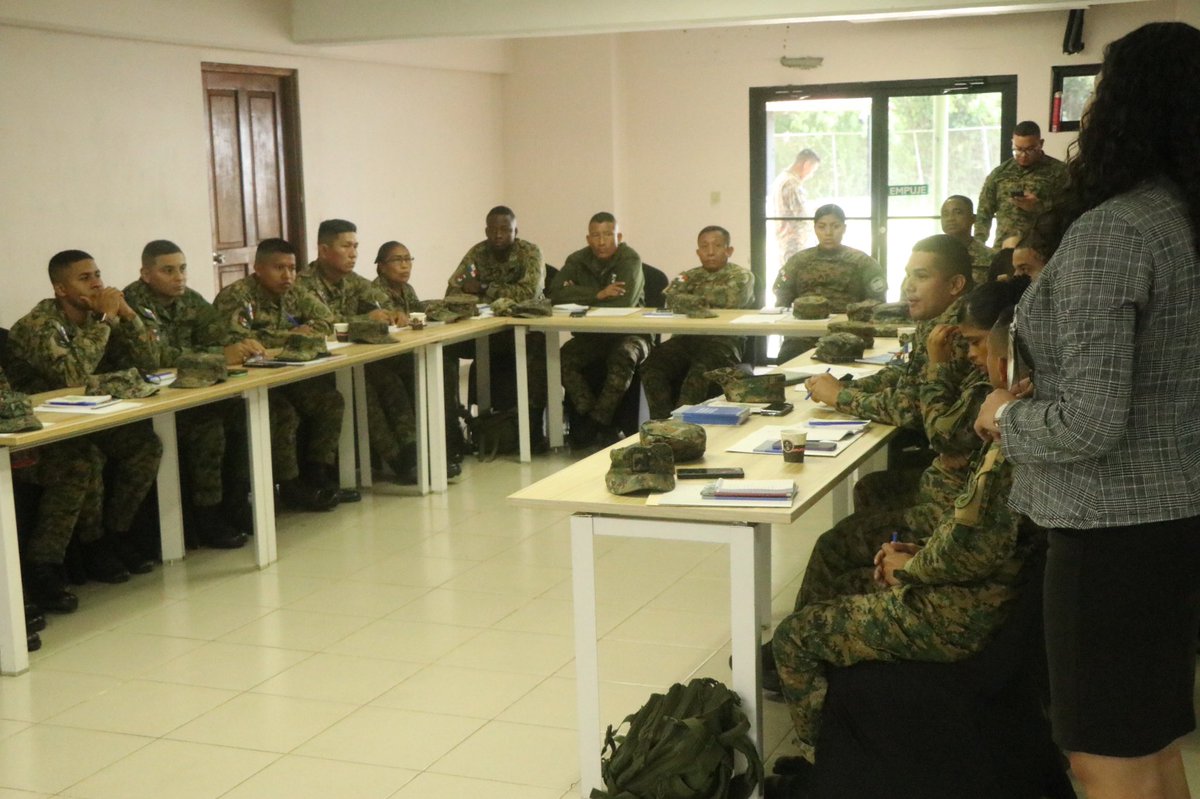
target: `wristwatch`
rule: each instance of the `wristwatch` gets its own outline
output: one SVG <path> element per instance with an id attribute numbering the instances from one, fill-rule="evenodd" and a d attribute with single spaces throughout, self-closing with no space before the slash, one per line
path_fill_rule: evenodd
<path id="1" fill-rule="evenodd" d="M 997 408 L 993 418 L 993 425 L 997 428 L 999 428 L 1001 419 L 1006 410 L 1012 404 L 1012 400 L 1005 402 Z"/>

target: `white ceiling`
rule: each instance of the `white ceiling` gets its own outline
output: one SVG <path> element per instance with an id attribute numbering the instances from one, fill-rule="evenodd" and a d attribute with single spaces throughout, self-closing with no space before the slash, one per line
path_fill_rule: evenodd
<path id="1" fill-rule="evenodd" d="M 762 24 L 844 20 L 857 22 L 1042 11 L 1077 8 L 1139 0 L 954 0 L 751 0 L 532 0 L 292 0 L 292 39 L 298 43 L 344 43 L 404 39 L 459 37 L 499 38 L 604 33 Z"/>

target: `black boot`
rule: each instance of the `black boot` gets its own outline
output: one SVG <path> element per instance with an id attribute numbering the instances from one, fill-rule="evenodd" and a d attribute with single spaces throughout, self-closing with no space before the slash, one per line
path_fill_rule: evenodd
<path id="1" fill-rule="evenodd" d="M 136 543 L 129 531 L 109 531 L 103 540 L 107 542 L 111 552 L 115 553 L 130 574 L 145 574 L 153 571 L 155 559 L 142 550 Z M 92 575 L 89 571 L 89 578 L 94 579 L 102 579 Z"/>
<path id="2" fill-rule="evenodd" d="M 531 407 L 529 410 L 531 454 L 543 454 L 549 451 L 549 444 L 544 428 L 545 408 L 537 408 Z"/>
<path id="3" fill-rule="evenodd" d="M 78 608 L 78 598 L 67 589 L 64 571 L 62 565 L 37 563 L 29 565 L 26 587 L 30 598 L 44 611 L 54 613 L 72 613 Z"/>
<path id="4" fill-rule="evenodd" d="M 44 614 L 40 607 L 34 603 L 26 601 L 24 604 L 25 618 L 27 633 L 32 634 L 37 633 L 46 628 L 46 619 Z"/>
<path id="5" fill-rule="evenodd" d="M 246 544 L 248 536 L 233 527 L 222 514 L 220 506 L 214 505 L 205 507 L 195 506 L 191 515 L 192 526 L 200 544 L 211 548 L 228 549 L 235 549 L 240 548 Z"/>
<path id="6" fill-rule="evenodd" d="M 355 488 L 340 488 L 340 475 L 337 465 L 310 464 L 302 469 L 309 482 L 315 485 L 332 488 L 339 503 L 352 503 L 361 501 L 361 493 Z"/>
<path id="7" fill-rule="evenodd" d="M 328 487 L 320 487 L 314 486 L 301 479 L 297 478 L 279 483 L 279 499 L 283 506 L 294 510 L 313 511 L 330 511 L 338 505 L 338 497 L 335 489 Z"/>
<path id="8" fill-rule="evenodd" d="M 37 632 L 27 633 L 27 652 L 34 652 L 40 650 L 42 646 L 42 642 L 40 636 Z"/>
<path id="9" fill-rule="evenodd" d="M 90 580 L 113 584 L 127 582 L 130 578 L 131 571 L 110 544 L 113 536 L 109 535 L 95 541 L 84 543 L 82 547 L 85 572 Z M 135 557 L 131 557 L 141 569 L 144 564 Z"/>

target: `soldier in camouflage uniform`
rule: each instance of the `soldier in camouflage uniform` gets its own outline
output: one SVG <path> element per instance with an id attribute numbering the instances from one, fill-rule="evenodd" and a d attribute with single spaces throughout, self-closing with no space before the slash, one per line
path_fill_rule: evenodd
<path id="1" fill-rule="evenodd" d="M 988 175 L 980 193 L 974 232 L 975 238 L 986 243 L 994 218 L 996 222 L 995 244 L 999 246 L 1009 237 L 1020 236 L 1031 226 L 1039 215 L 1050 211 L 1060 204 L 1067 180 L 1066 165 L 1061 161 L 1045 154 L 1039 126 L 1030 120 L 1018 124 L 1014 129 L 1012 140 L 1013 158 L 1004 161 Z"/>
<path id="2" fill-rule="evenodd" d="M 48 270 L 56 297 L 39 302 L 32 311 L 14 324 L 8 338 L 9 378 L 16 389 L 29 393 L 82 386 L 89 375 L 133 367 L 153 368 L 156 344 L 152 334 L 118 289 L 105 287 L 95 260 L 84 251 L 66 250 L 51 257 Z M 148 420 L 97 432 L 85 437 L 110 462 L 113 480 L 108 485 L 102 520 L 91 513 L 79 521 L 89 577 L 113 583 L 128 579 L 128 572 L 145 573 L 153 569 L 153 558 L 139 549 L 129 534 L 137 512 L 156 477 L 163 447 Z M 100 535 L 101 524 L 108 534 Z"/>
<path id="3" fill-rule="evenodd" d="M 318 229 L 318 258 L 300 274 L 297 284 L 321 300 L 333 313 L 336 323 L 366 318 L 391 324 L 407 324 L 407 315 L 391 309 L 389 295 L 370 281 L 353 271 L 357 258 L 358 245 L 356 225 L 345 220 L 323 220 Z M 413 359 L 404 356 L 366 363 L 368 429 L 372 454 L 388 465 L 399 478 L 415 481 L 417 440 L 416 419 L 409 383 L 413 375 Z M 462 471 L 458 464 L 450 464 L 451 477 Z"/>
<path id="4" fill-rule="evenodd" d="M 942 232 L 959 240 L 966 246 L 972 263 L 972 272 L 974 283 L 980 285 L 987 282 L 989 271 L 996 251 L 988 247 L 980 240 L 973 238 L 972 231 L 976 218 L 972 201 L 963 195 L 952 195 L 945 200 L 940 211 Z"/>
<path id="5" fill-rule="evenodd" d="M 190 352 L 208 352 L 222 355 L 228 363 L 240 365 L 246 358 L 263 352 L 263 348 L 251 338 L 238 342 L 213 306 L 194 290 L 187 288 L 187 260 L 178 246 L 167 240 L 155 240 L 144 246 L 140 278 L 123 289 L 126 300 L 152 332 L 155 343 L 155 367 L 175 367 L 181 355 Z M 186 526 L 202 544 L 219 548 L 239 548 L 247 542 L 247 533 L 236 529 L 230 522 L 250 519 L 244 491 L 233 491 L 227 502 L 224 489 L 224 473 L 227 437 L 239 442 L 245 438 L 244 411 L 240 400 L 228 400 L 179 411 L 175 417 L 181 448 L 190 455 L 180 461 L 190 490 L 191 507 Z M 247 464 L 243 453 L 242 468 L 231 471 L 246 473 Z"/>
<path id="6" fill-rule="evenodd" d="M 576 446 L 587 446 L 599 435 L 609 439 L 616 435 L 613 419 L 616 410 L 629 387 L 637 367 L 646 357 L 650 348 L 650 336 L 642 335 L 580 333 L 574 335 L 561 349 L 561 378 L 567 398 L 574 408 L 572 442 Z M 599 212 L 588 221 L 587 247 L 570 254 L 551 284 L 550 298 L 553 303 L 572 303 L 600 307 L 638 307 L 644 303 L 644 275 L 640 255 L 624 242 L 617 222 L 611 213 Z M 584 375 L 590 365 L 604 363 L 606 370 L 604 382 L 597 394 Z"/>
<path id="7" fill-rule="evenodd" d="M 330 381 L 318 379 L 303 380 L 269 390 L 273 471 L 285 503 L 305 510 L 329 510 L 340 501 L 336 463 L 343 412 L 343 398 Z M 226 287 L 215 297 L 214 306 L 236 339 L 254 338 L 266 348 L 281 347 L 291 333 L 306 333 L 327 337 L 333 333 L 334 314 L 317 297 L 295 284 L 295 249 L 283 239 L 265 239 L 257 245 L 253 274 Z M 303 423 L 303 436 L 297 435 Z"/>
<path id="8" fill-rule="evenodd" d="M 512 208 L 497 205 L 486 214 L 485 239 L 469 248 L 448 281 L 446 294 L 474 294 L 481 303 L 503 297 L 519 302 L 541 297 L 544 282 L 545 266 L 539 246 L 518 237 L 517 220 Z M 547 401 L 547 387 L 544 333 L 531 332 L 526 335 L 527 380 L 533 451 L 538 452 L 547 449 L 543 421 Z M 489 336 L 489 350 L 493 383 L 498 375 L 515 373 L 515 347 L 513 334 L 506 331 Z M 447 364 L 454 364 L 458 358 L 471 359 L 475 357 L 474 341 L 464 341 L 444 348 Z M 503 396 L 493 384 L 492 402 L 516 404 L 515 385 L 510 397 Z"/>
<path id="9" fill-rule="evenodd" d="M 803 185 L 819 166 L 822 160 L 813 149 L 805 148 L 798 152 L 790 167 L 778 174 L 772 184 L 771 195 L 773 199 L 776 230 L 780 263 L 785 262 L 798 252 L 806 248 L 810 237 L 810 228 L 806 218 L 808 214 L 807 195 Z"/>
<path id="10" fill-rule="evenodd" d="M 947 500 L 936 527 L 927 533 L 890 525 L 892 520 L 876 520 L 875 539 L 887 542 L 837 563 L 825 563 L 826 573 L 812 580 L 807 572 L 795 612 L 778 626 L 773 641 L 774 659 L 804 757 L 812 762 L 826 686 L 825 666 L 844 666 L 868 660 L 922 660 L 951 663 L 980 651 L 1007 614 L 1008 607 L 1024 579 L 1023 568 L 1027 556 L 1042 543 L 1039 532 L 1024 524 L 1007 506 L 1012 470 L 995 442 L 973 459 L 969 478 L 957 499 Z M 968 332 L 975 366 L 982 357 L 992 387 L 1007 387 L 1007 328 L 975 331 Z M 939 390 L 947 397 L 954 395 L 954 385 L 943 385 Z M 892 533 L 899 533 L 897 544 L 888 540 Z"/>
<path id="11" fill-rule="evenodd" d="M 736 336 L 674 336 L 655 347 L 640 369 L 651 419 L 667 419 L 674 408 L 684 404 L 695 404 L 708 398 L 711 381 L 703 374 L 710 370 L 738 364 L 742 359 L 743 338 Z M 692 295 L 703 298 L 711 308 L 748 308 L 754 306 L 754 277 L 749 271 L 728 261 L 733 252 L 728 231 L 718 226 L 708 226 L 699 233 L 697 254 L 703 264 L 679 275 L 664 292 L 670 309 L 673 296 Z"/>
<path id="12" fill-rule="evenodd" d="M 844 313 L 848 304 L 868 300 L 886 300 L 886 276 L 878 262 L 865 253 L 841 244 L 845 231 L 845 214 L 838 205 L 828 204 L 818 209 L 813 222 L 819 245 L 794 254 L 782 267 L 773 286 L 777 306 L 790 307 L 796 298 L 807 295 L 820 295 L 828 299 L 830 313 Z M 778 357 L 781 363 L 791 359 L 816 345 L 817 337 L 784 338 Z"/>

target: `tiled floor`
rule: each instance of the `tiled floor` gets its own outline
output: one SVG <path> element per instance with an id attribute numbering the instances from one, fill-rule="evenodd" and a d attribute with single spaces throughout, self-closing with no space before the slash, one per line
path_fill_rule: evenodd
<path id="1" fill-rule="evenodd" d="M 279 518 L 279 563 L 259 572 L 250 551 L 201 551 L 122 586 L 85 586 L 77 614 L 52 618 L 29 674 L 0 680 L 0 799 L 58 796 L 76 799 L 329 799 L 557 799 L 578 796 L 569 553 L 566 515 L 510 507 L 505 495 L 569 463 L 568 455 L 550 455 L 529 464 L 468 462 L 464 476 L 445 494 L 421 498 L 387 483 L 329 514 L 290 514 Z M 655 690 L 697 674 L 728 680 L 728 552 L 716 545 L 604 540 L 597 542 L 602 705 L 606 721 L 616 723 Z M 829 509 L 820 505 L 795 526 L 775 531 L 772 551 L 776 618 L 790 608 L 813 536 L 828 525 Z M 781 704 L 766 703 L 765 736 L 769 755 L 787 751 L 788 720 Z M 1200 784 L 1200 739 L 1192 738 L 1187 753 L 1194 784 Z"/>
<path id="2" fill-rule="evenodd" d="M 566 464 L 570 455 L 550 455 L 530 465 L 467 462 L 465 475 L 443 495 L 424 497 L 382 482 L 362 500 L 327 514 L 291 514 L 279 517 L 279 562 L 260 572 L 250 551 L 201 551 L 122 586 L 84 586 L 78 613 L 52 618 L 27 675 L 0 679 L 0 799 L 60 796 L 76 799 L 247 798 L 556 799 L 578 795 L 568 523 L 565 514 L 516 509 L 504 496 Z M 605 721 L 616 723 L 655 691 L 697 673 L 728 679 L 728 559 L 723 546 L 606 540 L 598 542 L 602 693 Z M 777 533 L 774 554 L 780 613 L 789 606 L 811 537 L 799 526 Z M 769 751 L 783 743 L 788 723 L 780 705 L 772 705 L 766 727 Z M 815 511 L 814 532 L 824 528 L 828 510 Z"/>

